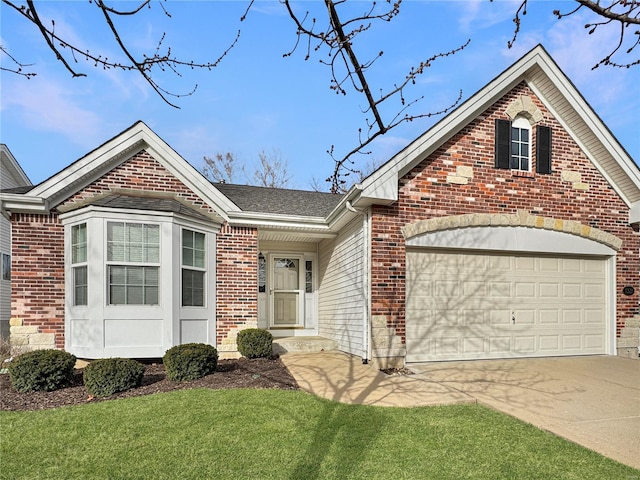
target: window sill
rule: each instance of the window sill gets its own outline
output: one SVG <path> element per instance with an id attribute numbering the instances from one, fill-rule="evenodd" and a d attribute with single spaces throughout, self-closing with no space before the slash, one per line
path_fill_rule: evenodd
<path id="1" fill-rule="evenodd" d="M 534 172 L 525 171 L 519 170 L 511 170 L 511 176 L 514 177 L 534 178 L 535 176 Z"/>

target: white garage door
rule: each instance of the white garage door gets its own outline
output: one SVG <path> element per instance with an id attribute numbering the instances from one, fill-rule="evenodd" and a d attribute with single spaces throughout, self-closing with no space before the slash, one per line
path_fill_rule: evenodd
<path id="1" fill-rule="evenodd" d="M 406 332 L 407 362 L 495 358 L 597 354 L 606 353 L 606 259 L 541 256 L 482 254 L 426 250 L 407 251 L 406 306 Z"/>

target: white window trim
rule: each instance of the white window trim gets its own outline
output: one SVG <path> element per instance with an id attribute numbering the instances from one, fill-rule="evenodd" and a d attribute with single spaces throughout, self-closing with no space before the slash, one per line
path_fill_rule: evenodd
<path id="1" fill-rule="evenodd" d="M 182 226 L 180 230 L 180 304 L 182 308 L 207 308 L 209 297 L 207 293 L 208 288 L 207 286 L 208 282 L 207 267 L 209 264 L 209 258 L 210 252 L 207 243 L 207 233 L 190 227 Z M 204 279 L 203 286 L 204 290 L 203 295 L 203 305 L 184 305 L 182 278 L 182 273 L 184 270 L 204 272 Z M 204 261 L 204 268 L 195 266 L 185 265 L 183 256 L 184 254 L 183 236 L 185 231 L 201 234 L 205 235 L 205 248 L 204 252 L 205 256 Z"/>
<path id="2" fill-rule="evenodd" d="M 106 302 L 108 306 L 151 306 L 162 305 L 162 265 L 161 254 L 163 245 L 162 232 L 162 223 L 155 221 L 114 220 L 109 218 L 104 218 L 104 225 L 103 246 L 105 266 L 104 270 L 105 274 Z M 158 262 L 150 262 L 146 261 L 136 262 L 129 261 L 109 260 L 108 255 L 108 228 L 109 223 L 122 223 L 126 226 L 128 224 L 137 224 L 158 226 L 159 233 L 159 254 Z M 125 303 L 119 304 L 111 303 L 110 278 L 110 267 L 150 267 L 158 269 L 158 302 L 154 304 L 148 304 L 144 303 L 138 304 L 133 304 Z"/>
<path id="3" fill-rule="evenodd" d="M 519 114 L 511 123 L 511 128 L 517 128 L 521 130 L 528 130 L 528 150 L 527 169 L 517 168 L 509 168 L 512 170 L 526 172 L 531 172 L 532 166 L 532 148 L 533 144 L 532 133 L 532 128 L 531 124 L 527 118 Z M 514 141 L 513 137 L 511 135 L 510 145 L 510 149 L 512 149 Z M 513 157 L 513 153 L 510 151 L 510 162 Z"/>
<path id="4" fill-rule="evenodd" d="M 65 233 L 65 349 L 84 358 L 99 358 L 119 356 L 135 358 L 152 358 L 161 357 L 167 349 L 182 342 L 181 338 L 197 332 L 204 332 L 203 341 L 216 346 L 216 297 L 215 266 L 216 235 L 221 225 L 211 221 L 168 212 L 115 209 L 91 206 L 60 215 Z M 108 305 L 108 293 L 107 264 L 106 239 L 108 221 L 122 221 L 130 223 L 156 223 L 160 225 L 160 250 L 159 305 Z M 205 234 L 206 263 L 205 286 L 206 307 L 181 307 L 181 272 L 182 264 L 181 233 L 183 228 Z M 88 250 L 88 306 L 74 306 L 70 294 L 73 288 L 71 269 L 71 226 L 87 222 Z M 114 330 L 114 325 L 122 325 Z"/>

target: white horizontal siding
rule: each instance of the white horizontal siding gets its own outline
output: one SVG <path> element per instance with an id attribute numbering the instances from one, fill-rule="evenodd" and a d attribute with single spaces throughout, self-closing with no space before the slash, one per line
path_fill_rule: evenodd
<path id="1" fill-rule="evenodd" d="M 364 334 L 363 330 L 365 309 L 364 256 L 364 246 L 363 224 L 361 219 L 357 219 L 343 230 L 341 234 L 335 239 L 322 241 L 319 250 L 319 270 L 318 315 L 319 335 L 337 341 L 339 349 L 354 355 L 365 357 Z"/>

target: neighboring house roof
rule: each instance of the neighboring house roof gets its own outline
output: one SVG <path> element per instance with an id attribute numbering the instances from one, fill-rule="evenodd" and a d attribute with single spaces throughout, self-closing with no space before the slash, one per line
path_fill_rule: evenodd
<path id="1" fill-rule="evenodd" d="M 0 144 L 0 165 L 3 171 L 8 172 L 12 177 L 14 181 L 10 182 L 16 186 L 31 186 L 32 184 L 28 177 L 7 146 L 6 144 Z"/>
<path id="2" fill-rule="evenodd" d="M 487 109 L 496 101 L 521 82 L 526 83 L 582 149 L 594 165 L 608 181 L 625 202 L 631 207 L 630 223 L 640 222 L 640 169 L 583 97 L 542 46 L 538 45 L 400 152 L 368 177 L 361 184 L 362 193 L 355 205 L 364 206 L 376 203 L 389 204 L 397 200 L 399 179 Z"/>
<path id="3" fill-rule="evenodd" d="M 327 217 L 341 201 L 344 196 L 320 192 L 241 185 L 221 183 L 212 184 L 243 211 L 248 212 L 302 216 L 307 217 Z"/>

